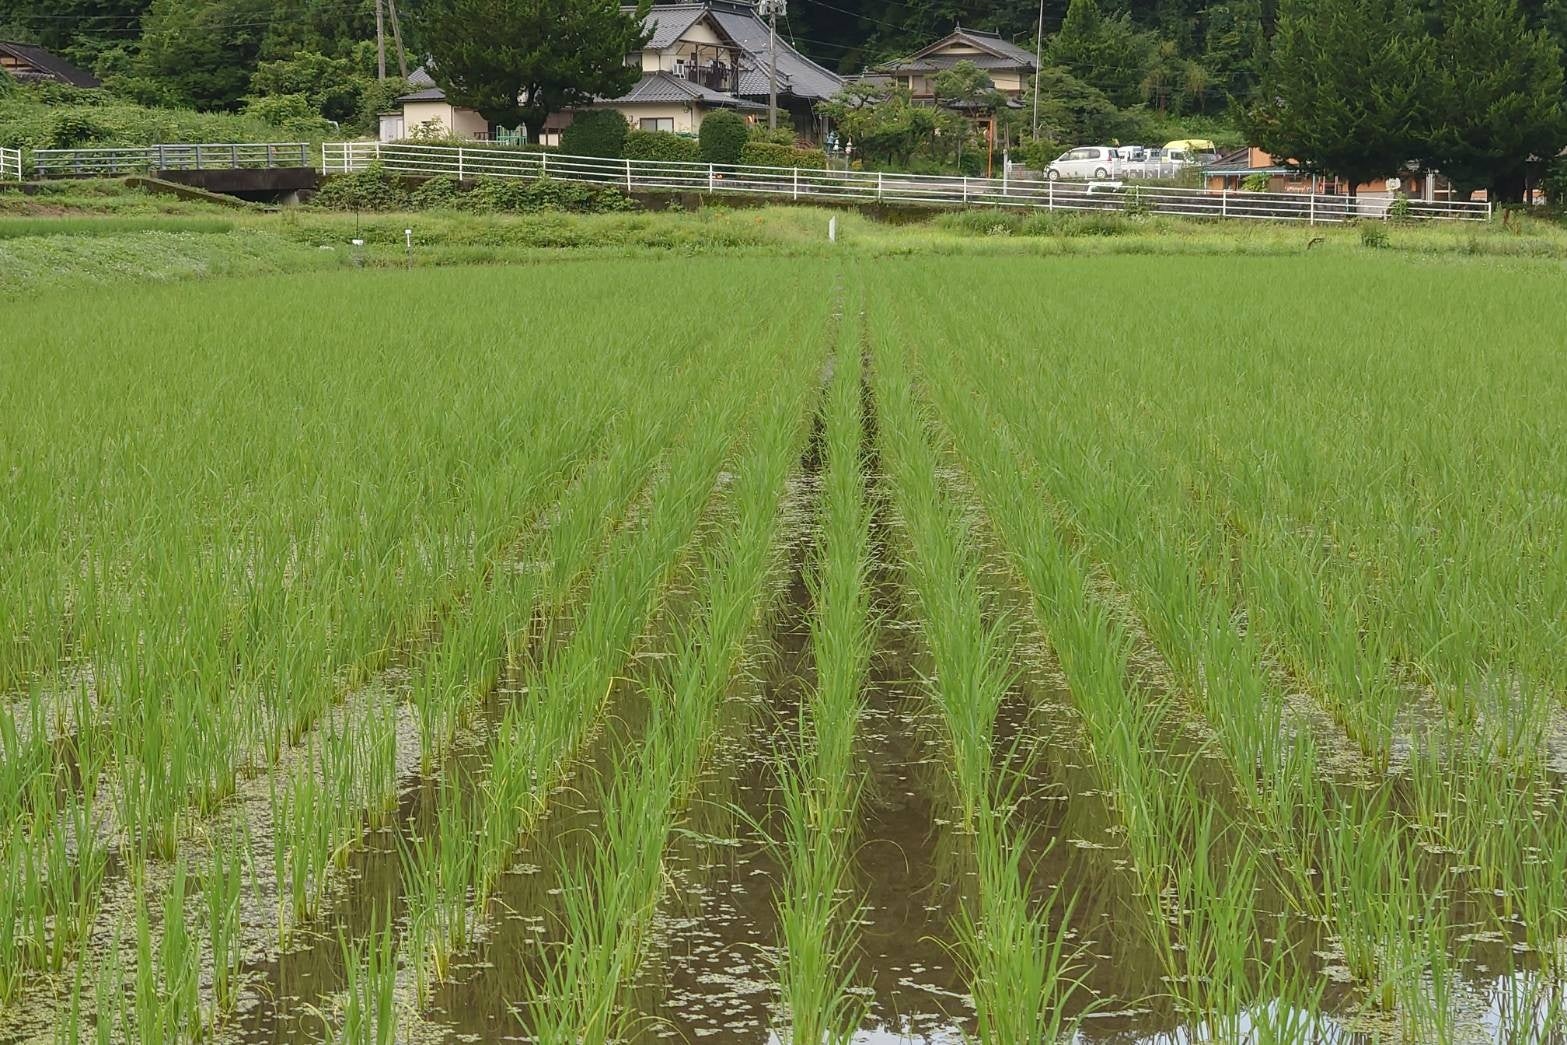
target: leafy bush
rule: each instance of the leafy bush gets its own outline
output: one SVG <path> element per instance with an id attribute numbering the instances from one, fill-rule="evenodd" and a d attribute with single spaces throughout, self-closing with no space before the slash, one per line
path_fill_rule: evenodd
<path id="1" fill-rule="evenodd" d="M 533 180 L 480 178 L 467 190 L 449 175 L 429 179 L 411 191 L 377 164 L 364 170 L 328 179 L 312 201 L 314 206 L 337 211 L 391 211 L 437 209 L 458 209 L 481 213 L 612 213 L 636 209 L 636 204 L 615 186 L 569 182 L 548 178 Z"/>
<path id="2" fill-rule="evenodd" d="M 627 136 L 623 148 L 623 156 L 628 159 L 676 162 L 696 162 L 701 158 L 697 139 L 668 132 L 632 130 Z"/>
<path id="3" fill-rule="evenodd" d="M 1359 228 L 1360 239 L 1363 246 L 1370 249 L 1381 249 L 1388 246 L 1389 240 L 1386 226 L 1380 222 L 1371 221 L 1360 223 Z"/>
<path id="4" fill-rule="evenodd" d="M 417 210 L 450 208 L 459 205 L 460 187 L 456 178 L 450 175 L 442 175 L 428 179 L 413 190 L 409 196 L 410 205 Z"/>
<path id="5" fill-rule="evenodd" d="M 732 165 L 740 162 L 742 151 L 748 140 L 749 130 L 744 119 L 731 110 L 721 109 L 707 115 L 702 122 L 699 135 L 700 158 L 703 162 Z"/>
<path id="6" fill-rule="evenodd" d="M 792 128 L 785 126 L 770 129 L 765 124 L 759 123 L 750 127 L 749 132 L 749 142 L 772 144 L 793 147 L 796 142 L 796 136 Z"/>
<path id="7" fill-rule="evenodd" d="M 343 211 L 355 211 L 359 210 L 384 211 L 408 209 L 411 201 L 409 193 L 377 163 L 364 170 L 332 177 L 325 181 L 312 201 L 313 205 L 327 209 Z"/>
<path id="8" fill-rule="evenodd" d="M 746 143 L 740 152 L 740 162 L 744 164 L 769 167 L 825 169 L 826 165 L 826 155 L 822 149 L 803 149 L 788 145 L 753 140 Z"/>
<path id="9" fill-rule="evenodd" d="M 614 158 L 620 158 L 630 127 L 622 114 L 613 109 L 592 109 L 576 113 L 572 123 L 561 133 L 561 151 L 569 155 Z"/>
<path id="10" fill-rule="evenodd" d="M 290 141 L 287 131 L 256 116 L 224 113 L 201 113 L 186 109 L 146 107 L 119 100 L 102 90 L 75 89 L 53 84 L 26 84 L 0 95 L 0 147 L 28 149 L 67 148 L 89 146 L 136 146 L 163 143 L 235 141 Z M 308 135 L 305 140 L 319 140 L 319 135 Z"/>

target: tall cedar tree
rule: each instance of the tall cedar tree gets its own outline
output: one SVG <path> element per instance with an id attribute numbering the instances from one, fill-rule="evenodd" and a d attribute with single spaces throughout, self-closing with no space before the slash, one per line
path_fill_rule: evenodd
<path id="1" fill-rule="evenodd" d="M 1247 120 L 1254 141 L 1272 155 L 1297 162 L 1308 170 L 1334 175 L 1347 181 L 1351 195 L 1358 184 L 1397 172 L 1406 161 L 1421 158 L 1426 149 L 1431 105 L 1435 92 L 1433 41 L 1398 0 L 1281 0 L 1278 28 L 1259 100 Z"/>
<path id="2" fill-rule="evenodd" d="M 1448 0 L 1441 6 L 1442 32 L 1437 41 L 1438 95 L 1442 103 L 1431 133 L 1430 160 L 1464 192 L 1484 186 L 1493 200 L 1522 200 L 1525 166 L 1530 157 L 1554 157 L 1567 139 L 1567 125 L 1563 111 L 1563 74 L 1560 49 L 1545 29 L 1531 30 L 1514 0 Z"/>
<path id="3" fill-rule="evenodd" d="M 651 35 L 642 27 L 652 0 L 641 0 L 634 14 L 623 14 L 617 0 L 421 0 L 417 21 L 420 38 L 432 59 L 431 74 L 453 104 L 475 109 L 491 122 L 505 126 L 526 125 L 530 141 L 537 141 L 546 119 L 551 113 L 601 97 L 615 97 L 630 89 L 641 76 L 640 69 L 626 65 L 626 55 L 640 49 Z"/>
<path id="4" fill-rule="evenodd" d="M 1099 88 L 1119 106 L 1133 105 L 1142 100 L 1145 79 L 1154 58 L 1156 39 L 1153 34 L 1136 29 L 1125 12 L 1107 16 L 1102 13 L 1097 0 L 1071 0 L 1059 32 L 1049 44 L 1049 64 L 1061 66 L 1074 76 Z"/>

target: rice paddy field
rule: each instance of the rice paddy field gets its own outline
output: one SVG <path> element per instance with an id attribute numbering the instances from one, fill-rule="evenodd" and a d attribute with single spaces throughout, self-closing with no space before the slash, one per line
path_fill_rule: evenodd
<path id="1" fill-rule="evenodd" d="M 512 267 L 348 270 L 38 294 L 5 302 L 0 417 L 0 1042 L 455 1043 L 478 1042 L 1564 1042 L 1567 1032 L 1567 370 L 1558 265 L 1375 257 L 595 257 Z"/>

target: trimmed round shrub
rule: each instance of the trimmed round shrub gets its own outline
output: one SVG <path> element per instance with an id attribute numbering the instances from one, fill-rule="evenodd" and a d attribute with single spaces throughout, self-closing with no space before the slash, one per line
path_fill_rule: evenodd
<path id="1" fill-rule="evenodd" d="M 700 160 L 699 142 L 691 137 L 663 131 L 649 131 L 633 130 L 627 135 L 623 149 L 623 156 L 629 159 L 674 162 L 696 162 Z"/>
<path id="2" fill-rule="evenodd" d="M 630 127 L 622 114 L 613 109 L 591 109 L 577 112 L 571 124 L 561 132 L 561 151 L 568 155 L 613 158 L 620 158 Z"/>
<path id="3" fill-rule="evenodd" d="M 749 138 L 749 129 L 744 119 L 732 110 L 721 109 L 707 115 L 702 122 L 699 134 L 700 159 L 704 162 L 731 165 L 740 163 L 741 153 Z"/>

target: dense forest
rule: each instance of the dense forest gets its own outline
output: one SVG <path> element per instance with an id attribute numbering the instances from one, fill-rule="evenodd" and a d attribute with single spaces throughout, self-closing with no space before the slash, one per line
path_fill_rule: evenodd
<path id="1" fill-rule="evenodd" d="M 1461 184 L 1521 196 L 1526 163 L 1540 167 L 1567 143 L 1563 57 L 1567 36 L 1567 0 L 1043 0 L 1043 5 L 992 0 L 795 0 L 779 28 L 801 51 L 842 72 L 855 72 L 913 51 L 960 25 L 992 31 L 1031 47 L 1041 38 L 1046 102 L 1071 113 L 1054 124 L 1057 137 L 1112 137 L 1114 127 L 1093 115 L 1150 114 L 1160 119 L 1206 119 L 1279 155 L 1295 157 L 1313 169 L 1351 176 L 1386 172 L 1414 160 L 1451 172 Z M 0 0 L 0 37 L 41 43 L 95 71 L 113 94 L 136 102 L 256 114 L 277 123 L 314 118 L 365 131 L 398 87 L 375 79 L 375 0 L 54 0 L 45 12 L 35 0 Z M 404 40 L 415 62 L 422 56 L 420 0 L 399 0 Z M 425 0 L 427 12 L 466 9 L 447 0 Z M 548 0 L 567 7 L 600 6 L 605 0 Z"/>

